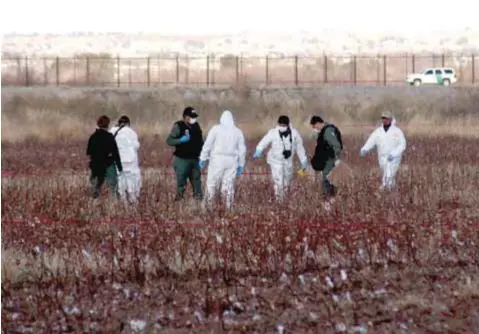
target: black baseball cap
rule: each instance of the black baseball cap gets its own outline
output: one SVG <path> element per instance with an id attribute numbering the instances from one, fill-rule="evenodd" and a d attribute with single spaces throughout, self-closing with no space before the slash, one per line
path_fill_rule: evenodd
<path id="1" fill-rule="evenodd" d="M 194 118 L 198 117 L 198 114 L 194 108 L 190 106 L 189 106 L 185 108 L 183 112 L 183 117 L 189 117 Z"/>

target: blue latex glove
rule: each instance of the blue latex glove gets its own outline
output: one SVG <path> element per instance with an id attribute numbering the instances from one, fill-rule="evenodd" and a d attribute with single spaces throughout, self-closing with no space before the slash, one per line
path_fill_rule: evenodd
<path id="1" fill-rule="evenodd" d="M 261 157 L 262 153 L 262 151 L 260 150 L 256 150 L 253 156 L 254 159 Z"/>
<path id="2" fill-rule="evenodd" d="M 241 176 L 243 172 L 243 168 L 242 166 L 238 166 L 237 169 L 236 176 Z"/>
<path id="3" fill-rule="evenodd" d="M 199 164 L 199 168 L 202 169 L 206 166 L 206 161 L 200 160 L 198 166 Z"/>
<path id="4" fill-rule="evenodd" d="M 394 156 L 391 154 L 389 154 L 387 158 L 388 161 L 390 162 L 394 160 Z"/>
<path id="5" fill-rule="evenodd" d="M 179 139 L 180 143 L 184 143 L 189 141 L 190 140 L 190 136 L 186 135 L 184 135 Z"/>
<path id="6" fill-rule="evenodd" d="M 306 170 L 308 165 L 308 164 L 309 163 L 305 162 L 301 165 L 301 169 L 304 170 Z"/>
<path id="7" fill-rule="evenodd" d="M 360 156 L 365 156 L 366 155 L 366 151 L 362 149 L 360 151 Z"/>

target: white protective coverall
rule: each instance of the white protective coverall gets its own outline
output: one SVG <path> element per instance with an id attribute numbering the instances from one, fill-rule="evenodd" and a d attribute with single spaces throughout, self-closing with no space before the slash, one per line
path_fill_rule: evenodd
<path id="1" fill-rule="evenodd" d="M 116 126 L 110 129 L 111 134 L 116 134 L 115 138 L 119 151 L 119 153 L 123 168 L 123 173 L 121 173 L 118 182 L 118 191 L 121 199 L 128 199 L 133 202 L 138 202 L 142 183 L 141 172 L 139 167 L 138 152 L 140 145 L 137 134 L 129 125 L 124 126 L 117 132 L 120 127 Z"/>
<path id="2" fill-rule="evenodd" d="M 235 126 L 233 116 L 231 112 L 227 110 L 222 113 L 219 124 L 213 126 L 208 133 L 200 154 L 200 161 L 209 161 L 206 184 L 206 199 L 207 203 L 211 203 L 220 185 L 221 185 L 221 194 L 224 196 L 227 208 L 232 206 L 234 198 L 235 180 L 238 167 L 244 168 L 245 163 L 246 149 L 244 134 L 239 128 Z"/>
<path id="3" fill-rule="evenodd" d="M 302 166 L 307 165 L 308 160 L 301 136 L 297 130 L 291 127 L 291 134 L 286 137 L 281 137 L 279 131 L 280 127 L 278 126 L 268 131 L 268 132 L 257 145 L 256 150 L 263 152 L 271 143 L 271 147 L 267 155 L 267 162 L 270 166 L 271 174 L 274 185 L 274 190 L 276 198 L 279 200 L 283 199 L 285 193 L 291 182 L 293 174 L 293 162 L 294 156 L 296 153 Z M 287 159 L 283 156 L 283 150 L 291 150 L 291 157 Z"/>
<path id="4" fill-rule="evenodd" d="M 376 146 L 377 148 L 379 166 L 383 172 L 381 189 L 387 188 L 391 189 L 395 187 L 395 178 L 397 171 L 398 171 L 402 156 L 406 148 L 406 140 L 403 131 L 395 125 L 396 121 L 393 117 L 390 127 L 387 132 L 384 129 L 383 125 L 377 128 L 369 137 L 364 145 L 361 149 L 361 154 L 365 154 Z"/>

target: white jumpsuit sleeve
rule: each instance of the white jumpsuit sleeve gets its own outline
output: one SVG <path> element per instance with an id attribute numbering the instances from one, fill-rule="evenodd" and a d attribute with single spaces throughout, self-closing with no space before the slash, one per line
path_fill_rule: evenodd
<path id="1" fill-rule="evenodd" d="M 399 139 L 399 143 L 397 147 L 395 148 L 391 154 L 395 157 L 400 157 L 398 156 L 402 155 L 406 148 L 407 142 L 406 144 L 406 139 L 402 130 L 398 128 L 396 130 L 399 134 L 400 135 Z"/>
<path id="2" fill-rule="evenodd" d="M 366 142 L 362 148 L 360 149 L 363 150 L 367 153 L 377 145 L 377 138 L 378 130 L 376 129 L 368 138 Z"/>
<path id="3" fill-rule="evenodd" d="M 135 131 L 131 131 L 131 138 L 130 138 L 132 143 L 132 147 L 136 150 L 138 150 L 140 147 L 140 145 L 137 133 Z"/>
<path id="4" fill-rule="evenodd" d="M 296 130 L 295 132 L 295 139 L 296 147 L 295 147 L 298 158 L 299 159 L 301 164 L 305 164 L 309 161 L 308 160 L 301 136 Z"/>
<path id="5" fill-rule="evenodd" d="M 217 126 L 213 126 L 208 133 L 200 154 L 200 160 L 203 161 L 209 160 L 211 152 L 215 143 L 216 139 L 217 130 Z"/>
<path id="6" fill-rule="evenodd" d="M 274 132 L 270 130 L 260 141 L 257 146 L 256 149 L 262 152 L 270 145 L 273 139 L 273 134 Z"/>
<path id="7" fill-rule="evenodd" d="M 238 134 L 239 138 L 238 143 L 238 164 L 240 167 L 244 167 L 246 158 L 246 147 L 244 135 L 242 131 L 240 130 L 238 130 Z"/>

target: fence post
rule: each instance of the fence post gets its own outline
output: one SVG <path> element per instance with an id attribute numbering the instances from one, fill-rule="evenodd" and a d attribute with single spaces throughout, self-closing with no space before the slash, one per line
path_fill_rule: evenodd
<path id="1" fill-rule="evenodd" d="M 29 86 L 30 84 L 29 72 L 28 61 L 28 57 L 25 57 L 25 80 L 26 86 Z"/>
<path id="2" fill-rule="evenodd" d="M 117 55 L 116 64 L 117 83 L 117 87 L 120 87 L 121 83 L 120 76 L 120 66 L 121 62 L 120 57 L 121 56 Z"/>
<path id="3" fill-rule="evenodd" d="M 415 54 L 412 54 L 412 73 L 415 73 L 416 66 L 414 65 L 416 65 L 415 62 Z"/>
<path id="4" fill-rule="evenodd" d="M 442 56 L 441 60 L 442 64 L 442 67 L 445 67 L 445 53 L 443 53 Z"/>
<path id="5" fill-rule="evenodd" d="M 208 54 L 206 58 L 206 84 L 209 88 L 209 84 L 210 78 L 209 79 L 210 72 L 209 74 L 210 70 L 210 55 Z"/>
<path id="6" fill-rule="evenodd" d="M 216 58 L 215 54 L 212 54 L 210 60 L 210 61 L 213 65 L 213 68 L 209 70 L 211 70 L 211 77 L 210 82 L 211 80 L 211 85 L 214 86 L 216 85 L 215 80 L 215 70 Z"/>
<path id="7" fill-rule="evenodd" d="M 185 70 L 185 84 L 189 84 L 189 57 L 187 53 L 185 56 L 186 69 Z"/>
<path id="8" fill-rule="evenodd" d="M 44 76 L 44 86 L 47 86 L 48 84 L 48 75 L 47 62 L 47 58 L 45 57 L 43 58 Z"/>
<path id="9" fill-rule="evenodd" d="M 295 55 L 294 70 L 294 78 L 295 84 L 297 87 L 299 83 L 298 68 L 298 55 Z"/>
<path id="10" fill-rule="evenodd" d="M 387 84 L 387 56 L 385 55 L 383 55 L 383 61 L 384 65 L 383 70 L 383 83 L 385 87 Z"/>
<path id="11" fill-rule="evenodd" d="M 179 84 L 180 79 L 179 78 L 179 71 L 180 73 L 179 66 L 179 54 L 177 54 L 176 57 L 176 84 Z"/>
<path id="12" fill-rule="evenodd" d="M 380 84 L 381 80 L 381 63 L 380 54 L 378 53 L 375 58 L 376 65 L 376 85 L 378 86 Z"/>
<path id="13" fill-rule="evenodd" d="M 162 82 L 161 65 L 161 61 L 163 58 L 158 55 L 156 58 L 156 62 L 158 70 L 158 76 L 154 83 L 156 84 L 160 84 L 160 86 Z"/>
<path id="14" fill-rule="evenodd" d="M 356 54 L 353 58 L 353 82 L 356 87 L 357 84 L 357 58 Z"/>
<path id="15" fill-rule="evenodd" d="M 57 55 L 56 60 L 56 85 L 59 86 L 60 82 L 60 59 Z"/>
<path id="16" fill-rule="evenodd" d="M 240 83 L 239 82 L 239 57 L 237 56 L 235 56 L 235 60 L 236 64 L 235 66 L 236 76 L 235 81 L 236 79 L 236 84 Z"/>
<path id="17" fill-rule="evenodd" d="M 147 58 L 147 86 L 149 87 L 151 84 L 151 72 L 150 74 L 151 67 L 150 69 L 151 59 L 149 55 Z"/>
<path id="18" fill-rule="evenodd" d="M 132 83 L 132 59 L 130 58 L 128 62 L 129 65 L 128 70 L 128 79 L 129 87 L 131 87 Z"/>
<path id="19" fill-rule="evenodd" d="M 269 85 L 269 57 L 270 56 L 266 55 L 265 60 L 265 73 L 266 85 Z"/>
<path id="20" fill-rule="evenodd" d="M 324 73 L 323 76 L 324 74 L 323 82 L 326 83 L 328 82 L 328 58 L 326 54 L 324 56 L 324 70 L 323 68 Z"/>
<path id="21" fill-rule="evenodd" d="M 473 53 L 471 57 L 472 59 L 471 58 L 472 65 L 472 84 L 475 85 L 475 56 Z"/>
<path id="22" fill-rule="evenodd" d="M 89 59 L 91 59 L 87 56 L 85 57 L 86 61 L 86 81 L 87 85 L 90 85 L 90 63 Z"/>

